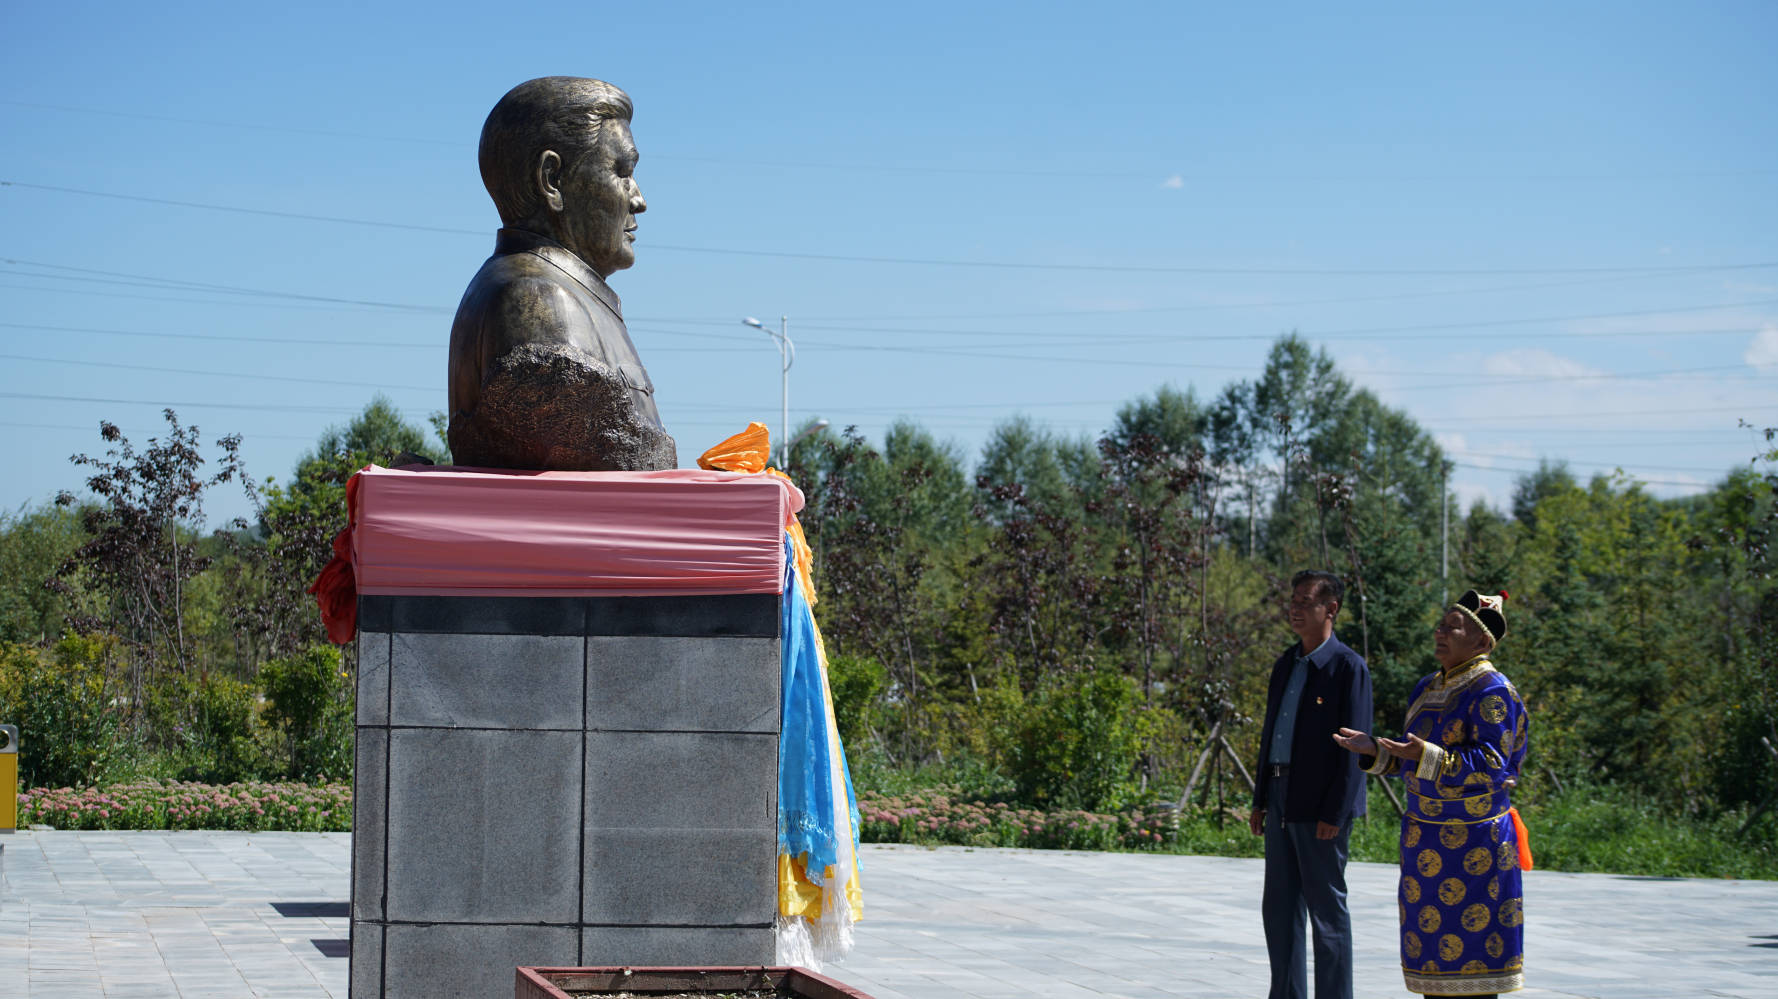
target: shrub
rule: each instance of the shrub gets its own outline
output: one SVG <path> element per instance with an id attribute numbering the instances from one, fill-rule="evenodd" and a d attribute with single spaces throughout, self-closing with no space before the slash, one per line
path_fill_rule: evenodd
<path id="1" fill-rule="evenodd" d="M 965 845 L 969 846 L 1091 850 L 1132 849 L 1162 849 L 1171 847 L 1178 833 L 1176 815 L 1168 805 L 1152 805 L 1107 814 L 1074 809 L 1048 811 L 1017 807 L 1004 802 L 971 801 L 955 795 L 955 788 L 943 787 L 897 795 L 859 794 L 860 837 L 863 842 Z"/>
<path id="2" fill-rule="evenodd" d="M 154 725 L 163 749 L 169 754 L 170 770 L 183 780 L 228 783 L 258 777 L 264 765 L 263 754 L 255 740 L 256 690 L 246 683 L 209 673 L 200 676 L 172 676 L 153 685 L 148 694 Z"/>
<path id="3" fill-rule="evenodd" d="M 288 775 L 301 779 L 350 778 L 353 764 L 352 743 L 353 690 L 338 649 L 330 645 L 316 644 L 286 658 L 270 660 L 261 667 L 260 681 L 268 700 L 264 718 L 281 732 L 289 757 Z"/>
<path id="4" fill-rule="evenodd" d="M 113 637 L 95 636 L 67 636 L 46 652 L 19 644 L 0 644 L 0 720 L 16 725 L 20 732 L 19 769 L 24 786 L 91 784 L 103 778 L 129 751 L 131 743 L 125 721 L 125 700 L 118 678 L 118 643 Z"/>
<path id="5" fill-rule="evenodd" d="M 1130 801 L 1136 793 L 1134 775 L 1142 745 L 1137 708 L 1139 696 L 1133 682 L 1119 673 L 1090 671 L 1071 675 L 1039 690 L 1020 727 L 1011 765 L 1021 800 L 1043 807 L 1098 811 L 1116 808 Z"/>
<path id="6" fill-rule="evenodd" d="M 836 722 L 844 746 L 855 751 L 863 749 L 872 737 L 871 727 L 872 715 L 877 699 L 888 685 L 888 672 L 876 659 L 866 656 L 838 654 L 828 657 L 828 679 Z"/>

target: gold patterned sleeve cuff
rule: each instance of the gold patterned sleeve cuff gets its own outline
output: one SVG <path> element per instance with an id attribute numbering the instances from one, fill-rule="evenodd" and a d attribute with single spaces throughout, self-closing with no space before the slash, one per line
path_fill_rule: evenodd
<path id="1" fill-rule="evenodd" d="M 1393 763 L 1393 758 L 1389 751 L 1378 744 L 1376 748 L 1376 756 L 1373 764 L 1363 769 L 1365 773 L 1375 775 L 1384 775 Z"/>
<path id="2" fill-rule="evenodd" d="M 1423 751 L 1416 770 L 1416 776 L 1423 780 L 1436 780 L 1441 774 L 1443 761 L 1446 755 L 1445 751 L 1438 745 L 1428 742 L 1424 744 Z"/>

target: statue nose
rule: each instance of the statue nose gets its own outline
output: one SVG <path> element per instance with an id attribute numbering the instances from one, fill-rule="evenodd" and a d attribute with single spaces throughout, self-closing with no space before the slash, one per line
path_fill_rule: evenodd
<path id="1" fill-rule="evenodd" d="M 640 193 L 639 188 L 633 191 L 630 203 L 630 210 L 633 215 L 645 213 L 647 207 L 644 199 Z"/>

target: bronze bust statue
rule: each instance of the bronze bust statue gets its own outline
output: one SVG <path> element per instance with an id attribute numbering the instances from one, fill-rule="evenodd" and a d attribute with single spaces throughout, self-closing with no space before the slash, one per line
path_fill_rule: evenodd
<path id="1" fill-rule="evenodd" d="M 632 103 L 626 93 L 600 80 L 551 76 L 519 84 L 493 108 L 482 130 L 479 152 L 480 173 L 502 219 L 493 254 L 471 280 L 451 328 L 448 443 L 456 465 L 547 470 L 657 470 L 677 467 L 675 444 L 661 426 L 650 381 L 624 325 L 620 301 L 604 279 L 634 263 L 635 217 L 647 209 L 633 176 L 638 157 L 630 129 Z"/>

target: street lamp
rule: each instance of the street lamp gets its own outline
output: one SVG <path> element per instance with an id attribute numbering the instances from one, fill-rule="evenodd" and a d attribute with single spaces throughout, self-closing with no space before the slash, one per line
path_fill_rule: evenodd
<path id="1" fill-rule="evenodd" d="M 825 429 L 830 426 L 830 421 L 824 418 L 818 418 L 813 422 L 805 427 L 783 445 L 783 449 L 780 458 L 780 467 L 788 466 L 788 461 L 791 448 L 797 443 Z"/>
<path id="2" fill-rule="evenodd" d="M 795 359 L 795 348 L 787 333 L 787 316 L 781 316 L 780 330 L 776 332 L 772 331 L 755 318 L 747 317 L 742 320 L 743 324 L 760 330 L 766 333 L 776 341 L 781 354 L 781 415 L 780 436 L 782 455 L 780 465 L 788 455 L 789 432 L 788 417 L 788 373 Z"/>

